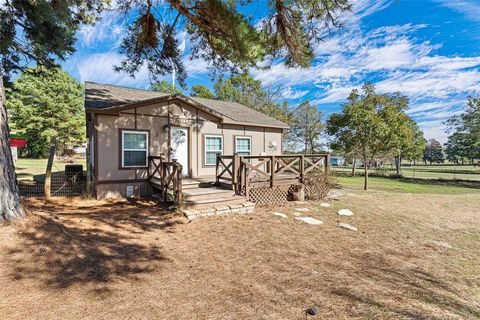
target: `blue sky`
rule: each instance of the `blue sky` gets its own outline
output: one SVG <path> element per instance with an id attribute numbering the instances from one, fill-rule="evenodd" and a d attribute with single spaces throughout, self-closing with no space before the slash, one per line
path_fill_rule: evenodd
<path id="1" fill-rule="evenodd" d="M 269 70 L 251 70 L 252 74 L 266 86 L 280 88 L 283 96 L 293 106 L 304 100 L 309 100 L 327 114 L 338 110 L 351 90 L 359 87 L 366 81 L 374 83 L 381 92 L 401 92 L 409 97 L 411 102 L 409 113 L 419 124 L 424 131 L 426 138 L 435 138 L 445 143 L 447 135 L 442 121 L 464 109 L 467 96 L 480 94 L 480 0 L 355 0 L 352 12 L 341 16 L 344 27 L 327 35 L 324 42 L 315 45 L 316 58 L 310 69 L 290 69 L 281 63 L 274 63 Z M 125 23 L 125 17 L 119 17 L 114 13 L 106 13 L 96 26 L 83 27 L 78 35 L 77 52 L 62 66 L 80 81 L 91 81 L 142 88 L 148 88 L 150 83 L 147 71 L 142 69 L 134 79 L 125 74 L 113 71 L 113 67 L 123 59 L 118 50 Z M 188 35 L 180 32 L 181 47 L 184 51 L 189 87 L 199 83 L 212 87 L 211 78 L 206 61 L 188 59 Z"/>

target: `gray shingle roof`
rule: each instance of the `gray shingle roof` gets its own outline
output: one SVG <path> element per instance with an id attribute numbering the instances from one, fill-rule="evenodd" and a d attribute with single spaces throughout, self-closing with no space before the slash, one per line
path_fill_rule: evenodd
<path id="1" fill-rule="evenodd" d="M 85 109 L 95 109 L 100 110 L 108 108 L 122 107 L 130 104 L 152 99 L 171 96 L 168 94 L 152 91 L 98 83 L 85 82 Z M 228 123 L 235 123 L 235 122 L 247 124 L 278 127 L 283 127 L 287 129 L 288 125 L 267 115 L 235 102 L 231 102 L 193 97 L 186 97 L 206 107 L 211 109 L 222 116 L 224 121 Z"/>

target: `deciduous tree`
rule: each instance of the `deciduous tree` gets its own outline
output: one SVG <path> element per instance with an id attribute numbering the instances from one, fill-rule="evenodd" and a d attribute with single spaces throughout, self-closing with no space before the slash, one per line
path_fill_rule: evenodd
<path id="1" fill-rule="evenodd" d="M 431 164 L 434 163 L 439 163 L 444 161 L 443 148 L 441 143 L 432 137 L 431 139 L 429 139 L 423 152 L 423 155 L 425 163 L 428 162 Z"/>
<path id="2" fill-rule="evenodd" d="M 156 82 L 151 85 L 152 90 L 164 93 L 173 95 L 174 94 L 181 94 L 184 92 L 179 88 L 178 88 L 173 84 L 172 83 L 165 80 L 161 80 L 161 81 Z"/>
<path id="3" fill-rule="evenodd" d="M 469 97 L 466 108 L 461 114 L 451 117 L 447 122 L 449 130 L 454 132 L 449 137 L 447 144 L 447 153 L 450 159 L 467 159 L 472 162 L 476 160 L 480 159 L 480 97 Z"/>
<path id="4" fill-rule="evenodd" d="M 331 115 L 327 122 L 327 133 L 333 137 L 333 141 L 332 146 L 360 155 L 364 164 L 364 172 L 365 178 L 364 185 L 364 189 L 368 190 L 368 166 L 375 157 L 381 154 L 388 154 L 395 150 L 397 151 L 405 148 L 399 142 L 405 135 L 403 131 L 405 129 L 399 123 L 400 120 L 405 118 L 403 103 L 398 102 L 401 97 L 398 93 L 394 95 L 376 93 L 373 85 L 369 84 L 364 84 L 361 95 L 356 89 L 352 91 L 346 102 L 342 107 L 342 111 Z"/>
<path id="5" fill-rule="evenodd" d="M 316 106 L 311 105 L 309 101 L 305 101 L 296 107 L 293 113 L 293 120 L 290 135 L 291 139 L 299 143 L 303 146 L 303 153 L 315 153 L 319 147 L 319 139 L 324 126 L 322 119 L 323 113 L 319 111 Z"/>
<path id="6" fill-rule="evenodd" d="M 196 97 L 210 99 L 214 99 L 216 98 L 214 94 L 206 87 L 203 85 L 194 85 L 191 90 L 191 96 Z"/>

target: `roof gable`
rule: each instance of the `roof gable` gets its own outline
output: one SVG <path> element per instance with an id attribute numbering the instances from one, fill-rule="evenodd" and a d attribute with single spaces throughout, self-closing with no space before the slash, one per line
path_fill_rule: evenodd
<path id="1" fill-rule="evenodd" d="M 233 102 L 192 97 L 181 95 L 173 95 L 152 91 L 119 86 L 86 82 L 85 85 L 85 107 L 87 111 L 93 111 L 108 110 L 124 108 L 137 103 L 152 102 L 159 100 L 178 99 L 184 102 L 220 118 L 223 122 L 228 123 L 270 127 L 288 128 L 288 125 L 280 121 L 246 106 Z"/>

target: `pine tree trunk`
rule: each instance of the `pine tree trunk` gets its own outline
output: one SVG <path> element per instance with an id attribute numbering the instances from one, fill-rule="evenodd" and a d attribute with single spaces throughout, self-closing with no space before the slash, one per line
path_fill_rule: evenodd
<path id="1" fill-rule="evenodd" d="M 46 170 L 45 179 L 44 192 L 45 200 L 50 200 L 51 192 L 51 178 L 52 168 L 56 150 L 56 137 L 52 137 L 51 140 L 50 145 L 49 156 Z"/>
<path id="2" fill-rule="evenodd" d="M 367 160 L 368 159 L 364 158 L 364 190 L 368 190 L 368 171 Z"/>
<path id="3" fill-rule="evenodd" d="M 352 177 L 354 177 L 356 173 L 356 160 L 358 159 L 354 158 L 353 161 L 352 174 L 351 172 Z"/>
<path id="4" fill-rule="evenodd" d="M 5 106 L 5 98 L 2 75 L 0 73 L 0 222 L 24 217 L 24 211 L 21 205 L 19 192 L 16 180 L 13 161 L 10 146 L 8 121 L 7 112 Z"/>

